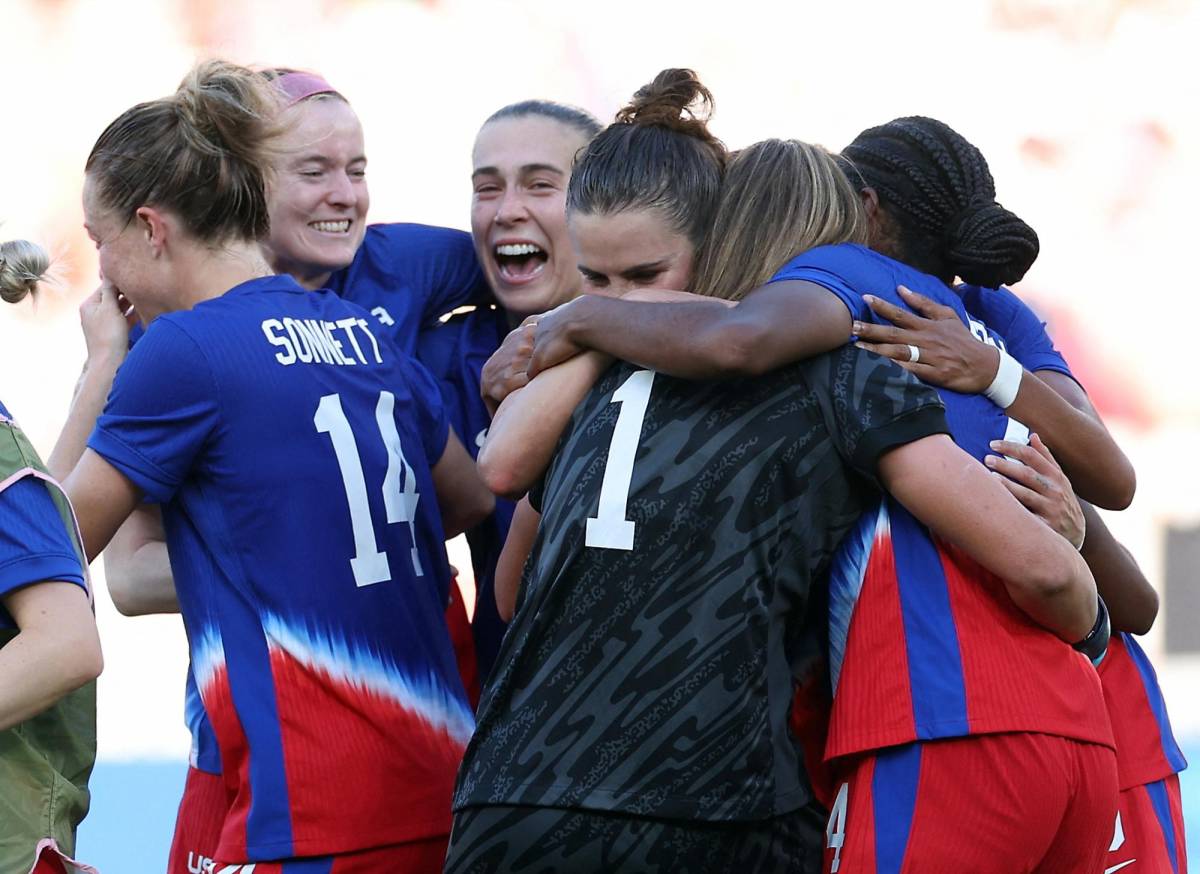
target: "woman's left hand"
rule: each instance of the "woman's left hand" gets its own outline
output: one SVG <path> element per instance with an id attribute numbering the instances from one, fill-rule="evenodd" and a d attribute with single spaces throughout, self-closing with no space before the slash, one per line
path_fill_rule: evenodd
<path id="1" fill-rule="evenodd" d="M 990 448 L 999 455 L 987 455 L 983 462 L 994 472 L 1001 475 L 1001 481 L 1022 504 L 1078 549 L 1082 548 L 1086 532 L 1086 525 L 1083 511 L 1067 477 L 1039 436 L 1032 433 L 1029 445 L 1003 441 L 991 441 Z"/>
<path id="2" fill-rule="evenodd" d="M 898 286 L 899 295 L 913 308 L 911 312 L 871 295 L 864 295 L 864 300 L 875 314 L 892 322 L 890 326 L 858 321 L 853 322 L 852 333 L 860 337 L 856 346 L 890 358 L 927 383 L 967 394 L 981 394 L 995 378 L 999 365 L 999 354 L 997 349 L 976 339 L 955 311 L 903 286 Z M 913 349 L 918 350 L 914 360 Z"/>

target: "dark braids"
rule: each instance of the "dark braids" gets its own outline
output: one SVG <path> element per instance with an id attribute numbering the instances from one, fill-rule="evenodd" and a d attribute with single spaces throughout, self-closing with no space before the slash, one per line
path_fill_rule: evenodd
<path id="1" fill-rule="evenodd" d="M 993 287 L 1021 280 L 1038 255 L 1038 236 L 1030 226 L 996 202 L 994 182 L 983 153 L 943 122 L 923 117 L 906 117 L 864 131 L 842 152 L 858 173 L 848 172 L 852 181 L 874 188 L 896 229 L 900 258 L 913 266 L 949 282 L 955 277 L 980 286 Z"/>

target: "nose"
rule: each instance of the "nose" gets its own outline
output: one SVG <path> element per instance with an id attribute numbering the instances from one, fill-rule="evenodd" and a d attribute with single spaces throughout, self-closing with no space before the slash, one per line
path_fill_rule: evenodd
<path id="1" fill-rule="evenodd" d="M 326 201 L 331 205 L 340 207 L 353 205 L 356 197 L 355 188 L 349 176 L 343 173 L 332 173 L 330 186 L 326 194 Z"/>
<path id="2" fill-rule="evenodd" d="M 524 199 L 520 192 L 509 188 L 503 194 L 497 208 L 496 223 L 504 225 L 510 225 L 526 218 L 528 214 Z"/>

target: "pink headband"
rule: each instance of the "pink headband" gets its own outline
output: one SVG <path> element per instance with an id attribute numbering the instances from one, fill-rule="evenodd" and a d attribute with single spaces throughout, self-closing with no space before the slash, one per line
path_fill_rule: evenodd
<path id="1" fill-rule="evenodd" d="M 310 97 L 320 94 L 339 94 L 322 76 L 313 73 L 303 72 L 288 72 L 275 79 L 274 83 L 283 93 L 286 99 L 285 108 L 290 107 Z"/>

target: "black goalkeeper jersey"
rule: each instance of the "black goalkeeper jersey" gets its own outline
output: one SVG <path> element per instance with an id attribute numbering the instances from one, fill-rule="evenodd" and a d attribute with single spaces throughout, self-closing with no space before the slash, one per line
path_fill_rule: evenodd
<path id="1" fill-rule="evenodd" d="M 724 820 L 761 819 L 794 810 L 812 798 L 798 745 L 787 728 L 795 661 L 822 617 L 809 617 L 810 591 L 824 580 L 833 550 L 877 492 L 872 478 L 879 455 L 894 447 L 947 429 L 938 395 L 889 360 L 849 346 L 755 379 L 702 383 L 680 380 L 618 362 L 598 381 L 576 412 L 543 481 L 529 496 L 543 518 L 521 585 L 520 602 L 481 704 L 477 728 L 460 769 L 455 808 L 486 804 L 531 805 L 606 810 L 646 816 Z"/>

